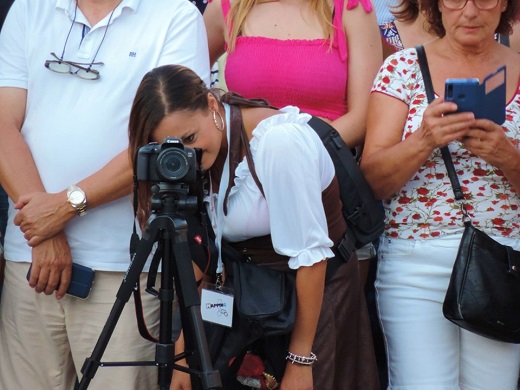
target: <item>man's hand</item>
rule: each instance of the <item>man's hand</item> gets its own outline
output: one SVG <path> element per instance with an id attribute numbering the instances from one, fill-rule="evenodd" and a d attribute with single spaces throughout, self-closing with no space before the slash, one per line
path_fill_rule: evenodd
<path id="1" fill-rule="evenodd" d="M 72 271 L 72 258 L 70 249 L 64 232 L 60 232 L 54 236 L 33 247 L 32 252 L 32 267 L 29 280 L 29 284 L 36 292 L 50 295 L 57 289 L 56 296 L 58 300 L 64 297 L 69 285 Z"/>
<path id="2" fill-rule="evenodd" d="M 76 211 L 68 204 L 64 193 L 50 194 L 43 192 L 38 192 L 20 196 L 13 208 L 19 210 L 14 219 L 15 225 L 19 226 L 29 246 L 34 247 L 38 245 L 48 238 L 52 237 L 64 229 L 65 223 L 76 215 Z"/>

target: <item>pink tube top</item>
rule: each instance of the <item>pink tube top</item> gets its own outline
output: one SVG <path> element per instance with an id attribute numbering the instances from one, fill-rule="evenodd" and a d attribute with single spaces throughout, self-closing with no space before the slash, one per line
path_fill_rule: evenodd
<path id="1" fill-rule="evenodd" d="M 334 120 L 348 112 L 347 98 L 347 43 L 342 23 L 345 0 L 334 0 L 334 38 L 332 48 L 328 39 L 300 40 L 283 40 L 254 36 L 238 36 L 233 52 L 228 53 L 225 76 L 228 89 L 249 98 L 265 98 L 273 105 L 279 107 L 290 105 L 297 106 L 304 112 Z M 361 3 L 366 12 L 372 12 L 371 0 L 347 0 L 347 9 L 353 9 Z M 223 16 L 227 19 L 230 8 L 230 0 L 222 0 Z"/>

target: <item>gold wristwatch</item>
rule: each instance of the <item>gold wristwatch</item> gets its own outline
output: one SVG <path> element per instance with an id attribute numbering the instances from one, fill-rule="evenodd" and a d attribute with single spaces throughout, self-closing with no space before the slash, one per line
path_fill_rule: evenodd
<path id="1" fill-rule="evenodd" d="M 78 212 L 79 216 L 84 216 L 86 213 L 87 202 L 85 193 L 82 189 L 75 185 L 70 185 L 67 189 L 67 200 L 70 205 Z"/>

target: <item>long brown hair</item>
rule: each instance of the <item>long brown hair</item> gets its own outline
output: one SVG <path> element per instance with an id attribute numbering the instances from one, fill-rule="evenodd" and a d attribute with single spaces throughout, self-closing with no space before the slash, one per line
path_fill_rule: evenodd
<path id="1" fill-rule="evenodd" d="M 138 149 L 149 143 L 153 132 L 164 118 L 173 112 L 186 111 L 208 110 L 208 93 L 212 93 L 198 75 L 189 68 L 178 65 L 164 65 L 148 72 L 142 80 L 137 90 L 131 109 L 129 123 L 129 154 L 135 172 L 135 160 Z M 138 211 L 137 215 L 140 226 L 144 227 L 150 214 L 151 183 L 139 183 L 138 202 Z"/>
<path id="2" fill-rule="evenodd" d="M 241 34 L 246 19 L 253 6 L 257 4 L 257 0 L 235 0 L 232 5 L 226 22 L 229 33 L 229 51 L 233 51 L 235 46 L 237 37 Z M 334 36 L 334 30 L 332 22 L 332 11 L 327 1 L 328 0 L 310 0 L 311 9 L 318 15 L 319 21 L 325 34 L 330 40 L 331 47 Z"/>

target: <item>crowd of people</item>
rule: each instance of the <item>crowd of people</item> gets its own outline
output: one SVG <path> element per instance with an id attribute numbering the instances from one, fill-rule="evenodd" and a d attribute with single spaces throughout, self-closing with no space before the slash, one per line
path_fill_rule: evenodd
<path id="1" fill-rule="evenodd" d="M 467 210 L 474 224 L 496 240 L 520 251 L 520 3 L 506 0 L 218 0 L 191 2 L 187 0 L 14 0 L 0 32 L 0 236 L 5 242 L 5 260 L 0 268 L 0 388 L 71 389 L 81 380 L 83 360 L 90 356 L 112 308 L 119 287 L 130 264 L 130 238 L 137 219 L 141 235 L 153 218 L 150 184 L 139 186 L 137 213 L 133 209 L 135 158 L 142 146 L 174 136 L 186 147 L 202 151 L 198 165 L 205 180 L 204 207 L 208 219 L 189 218 L 188 234 L 196 282 L 225 283 L 233 274 L 224 249 L 227 244 L 247 252 L 251 262 L 280 269 L 295 276 L 296 314 L 292 332 L 262 341 L 275 346 L 270 354 L 257 352 L 257 345 L 244 345 L 241 349 L 261 360 L 259 373 L 253 374 L 252 359 L 235 364 L 214 359 L 225 389 L 338 390 L 414 389 L 516 390 L 520 369 L 520 345 L 495 341 L 463 330 L 443 317 L 442 305 L 464 226 L 439 149 L 448 145 L 466 194 Z M 346 256 L 338 249 L 346 230 L 334 167 L 325 147 L 308 122 L 313 115 L 333 126 L 356 155 L 365 176 L 385 212 L 385 230 L 379 240 Z M 456 104 L 443 99 L 446 78 L 483 78 L 506 65 L 506 120 L 502 125 L 458 110 Z M 140 336 L 131 300 L 121 315 L 103 358 L 108 361 L 155 360 L 155 345 Z M 89 389 L 158 389 L 156 367 L 129 366 L 98 369 Z M 67 294 L 74 262 L 95 270 L 95 281 L 87 299 L 78 299 Z M 145 321 L 152 334 L 160 332 L 160 302 L 152 294 L 142 294 Z M 201 387 L 195 375 L 175 369 L 172 374 L 170 390 L 189 390 Z M 429 104 L 417 53 L 419 44 L 425 49 L 436 99 Z M 204 334 L 211 345 L 221 333 L 213 323 Z M 144 292 L 150 265 L 148 261 L 139 278 Z M 175 342 L 175 355 L 184 351 L 183 331 Z M 221 81 L 214 89 L 210 73 L 219 67 Z M 367 291 L 374 291 L 378 307 L 371 305 Z M 193 360 L 181 360 L 177 364 L 188 367 Z M 230 332 L 240 322 L 234 318 Z"/>

